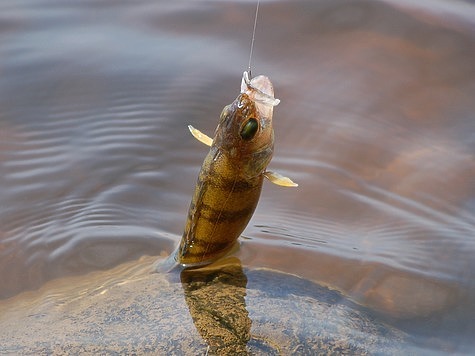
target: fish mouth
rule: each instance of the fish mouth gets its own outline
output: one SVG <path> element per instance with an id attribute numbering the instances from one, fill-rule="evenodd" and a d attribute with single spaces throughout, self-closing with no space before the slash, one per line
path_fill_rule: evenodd
<path id="1" fill-rule="evenodd" d="M 278 105 L 281 101 L 278 99 L 274 98 L 274 93 L 273 86 L 268 77 L 262 75 L 249 79 L 249 72 L 244 70 L 241 85 L 241 93 L 247 94 L 251 99 L 257 103 L 272 107 Z"/>
<path id="2" fill-rule="evenodd" d="M 243 74 L 241 85 L 241 93 L 247 95 L 255 103 L 256 107 L 259 112 L 261 116 L 271 121 L 273 113 L 273 107 L 280 103 L 279 99 L 274 98 L 274 93 L 272 84 L 268 77 L 262 75 L 249 79 L 249 74 L 246 70 Z"/>

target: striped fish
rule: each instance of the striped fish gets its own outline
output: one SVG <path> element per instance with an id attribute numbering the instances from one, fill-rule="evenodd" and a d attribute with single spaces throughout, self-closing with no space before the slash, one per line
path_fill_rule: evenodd
<path id="1" fill-rule="evenodd" d="M 289 179 L 266 169 L 273 155 L 274 137 L 272 122 L 273 107 L 280 102 L 274 98 L 273 87 L 269 79 L 264 76 L 258 76 L 250 80 L 248 72 L 244 72 L 241 87 L 241 92 L 234 102 L 223 109 L 213 140 L 190 125 L 189 128 L 194 137 L 211 148 L 203 162 L 189 210 L 185 230 L 175 257 L 176 262 L 185 266 L 197 266 L 210 263 L 229 252 L 251 218 L 259 200 L 264 177 L 276 184 L 284 186 L 298 186 Z"/>

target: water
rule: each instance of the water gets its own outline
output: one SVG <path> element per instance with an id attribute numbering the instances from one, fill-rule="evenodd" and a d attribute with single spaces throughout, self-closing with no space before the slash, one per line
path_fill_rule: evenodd
<path id="1" fill-rule="evenodd" d="M 281 103 L 274 111 L 276 146 L 271 168 L 299 182 L 299 189 L 286 189 L 266 184 L 257 210 L 244 234 L 238 257 L 246 267 L 270 267 L 335 288 L 353 300 L 368 307 L 381 320 L 402 329 L 420 343 L 439 345 L 444 350 L 466 352 L 473 349 L 475 326 L 475 101 L 475 6 L 467 2 L 428 0 L 414 7 L 407 1 L 299 1 L 265 2 L 261 4 L 253 61 L 253 74 L 267 74 L 272 80 Z M 188 123 L 211 135 L 223 107 L 237 97 L 242 71 L 246 69 L 255 3 L 242 1 L 164 2 L 63 2 L 26 0 L 0 3 L 0 297 L 6 302 L 21 305 L 25 291 L 34 291 L 59 278 L 65 281 L 94 271 L 107 270 L 146 256 L 168 256 L 180 239 L 192 191 L 206 148 L 191 137 L 186 127 Z"/>

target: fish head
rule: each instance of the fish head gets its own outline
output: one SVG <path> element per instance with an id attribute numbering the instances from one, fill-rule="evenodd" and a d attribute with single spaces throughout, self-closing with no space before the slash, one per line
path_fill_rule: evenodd
<path id="1" fill-rule="evenodd" d="M 263 173 L 266 167 L 272 158 L 274 141 L 274 135 L 272 123 L 273 107 L 278 104 L 279 100 L 274 98 L 273 87 L 269 79 L 265 76 L 258 76 L 249 81 L 247 72 L 244 72 L 241 88 L 241 92 L 234 101 L 223 109 L 213 142 L 213 145 L 219 149 L 221 153 L 226 155 L 246 177 L 254 177 Z"/>

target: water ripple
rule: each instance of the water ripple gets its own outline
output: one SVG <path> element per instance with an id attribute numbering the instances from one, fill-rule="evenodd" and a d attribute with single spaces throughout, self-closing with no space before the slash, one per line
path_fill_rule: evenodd
<path id="1" fill-rule="evenodd" d="M 256 71 L 270 75 L 281 103 L 275 110 L 275 156 L 270 167 L 299 182 L 298 190 L 285 190 L 266 183 L 256 214 L 244 234 L 243 251 L 255 254 L 256 266 L 269 266 L 311 278 L 325 276 L 335 285 L 398 315 L 420 315 L 455 306 L 468 309 L 472 305 L 452 296 L 474 291 L 475 252 L 473 103 L 475 68 L 473 26 L 464 21 L 439 16 L 434 5 L 419 13 L 404 5 L 402 12 L 386 2 L 343 3 L 297 1 L 264 3 L 262 31 L 253 64 Z M 189 123 L 211 135 L 223 106 L 230 103 L 239 92 L 240 76 L 247 63 L 251 4 L 224 2 L 213 4 L 141 3 L 87 3 L 63 4 L 53 1 L 34 3 L 24 0 L 14 6 L 3 6 L 0 18 L 1 45 L 0 116 L 0 299 L 40 286 L 48 279 L 107 268 L 146 254 L 167 255 L 179 240 L 198 171 L 207 150 L 190 136 L 185 126 Z M 299 21 L 281 21 L 284 15 Z"/>
<path id="2" fill-rule="evenodd" d="M 0 297 L 7 297 L 25 288 L 33 288 L 52 278 L 110 267 L 145 254 L 158 254 L 171 251 L 177 238 L 167 231 L 175 231 L 175 225 L 182 222 L 182 217 L 170 212 L 169 206 L 189 199 L 184 194 L 156 189 L 161 185 L 166 186 L 171 174 L 167 166 L 176 166 L 172 155 L 164 156 L 163 151 L 173 138 L 165 126 L 171 119 L 167 96 L 174 95 L 155 83 L 149 82 L 153 87 L 148 90 L 142 86 L 129 86 L 127 92 L 115 92 L 111 99 L 103 100 L 104 108 L 78 105 L 79 100 L 72 106 L 64 102 L 53 105 L 41 104 L 34 109 L 44 114 L 41 121 L 33 121 L 17 125 L 7 120 L 2 122 L 1 164 L 3 184 L 9 187 L 0 193 L 4 204 L 1 212 L 2 228 L 2 243 L 0 269 L 4 270 L 7 265 L 11 272 L 7 279 L 2 272 L 3 285 Z M 183 122 L 183 132 L 186 133 L 186 126 Z M 171 194 L 175 194 L 174 198 L 166 199 Z"/>

